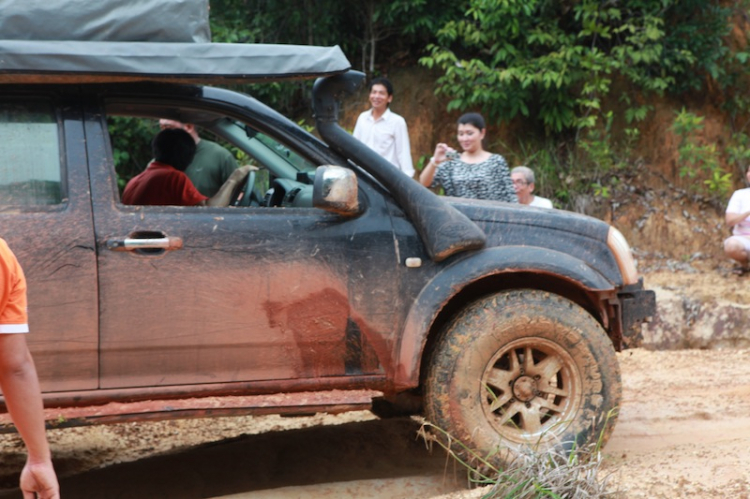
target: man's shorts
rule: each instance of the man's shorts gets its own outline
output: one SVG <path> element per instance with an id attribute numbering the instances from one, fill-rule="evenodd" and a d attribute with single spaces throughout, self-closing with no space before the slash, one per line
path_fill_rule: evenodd
<path id="1" fill-rule="evenodd" d="M 750 236 L 734 235 L 727 238 L 724 242 L 725 246 L 727 242 L 731 240 L 734 240 L 738 242 L 743 245 L 744 249 L 749 252 L 750 252 Z"/>

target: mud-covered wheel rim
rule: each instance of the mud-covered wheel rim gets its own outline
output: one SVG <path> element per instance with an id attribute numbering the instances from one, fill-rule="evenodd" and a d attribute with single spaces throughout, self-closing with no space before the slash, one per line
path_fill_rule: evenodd
<path id="1" fill-rule="evenodd" d="M 582 402 L 580 394 L 582 381 L 573 359 L 561 345 L 539 337 L 530 337 L 513 341 L 497 352 L 488 363 L 484 371 L 480 385 L 482 405 L 487 420 L 502 437 L 517 443 L 529 443 L 553 434 L 559 434 L 578 411 Z"/>
<path id="2" fill-rule="evenodd" d="M 425 407 L 428 421 L 444 433 L 443 442 L 461 458 L 473 463 L 489 460 L 499 465 L 506 464 L 521 454 L 523 448 L 569 450 L 574 446 L 607 442 L 617 415 L 610 417 L 621 399 L 621 384 L 617 359 L 611 340 L 596 319 L 582 307 L 563 297 L 537 290 L 512 290 L 485 297 L 468 304 L 451 321 L 441 333 L 432 351 L 425 380 Z"/>

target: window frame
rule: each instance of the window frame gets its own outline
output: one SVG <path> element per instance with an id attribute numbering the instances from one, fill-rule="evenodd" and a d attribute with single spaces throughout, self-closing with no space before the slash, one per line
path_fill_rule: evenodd
<path id="1" fill-rule="evenodd" d="M 59 168 L 59 202 L 47 204 L 4 204 L 0 201 L 0 213 L 17 212 L 27 213 L 32 212 L 53 212 L 65 210 L 69 203 L 68 167 L 67 162 L 67 152 L 65 136 L 64 122 L 58 101 L 52 95 L 34 94 L 15 95 L 11 94 L 0 97 L 0 106 L 17 103 L 29 107 L 29 103 L 42 103 L 49 112 L 49 116 L 56 127 L 58 164 Z"/>

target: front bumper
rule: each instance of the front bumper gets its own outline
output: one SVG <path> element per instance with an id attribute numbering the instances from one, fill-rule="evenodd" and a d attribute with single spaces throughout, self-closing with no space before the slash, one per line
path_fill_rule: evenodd
<path id="1" fill-rule="evenodd" d="M 641 335 L 641 325 L 646 322 L 656 314 L 656 297 L 654 291 L 643 289 L 643 279 L 639 278 L 638 283 L 626 286 L 618 293 L 621 310 L 622 331 L 624 346 L 632 346 L 638 343 Z"/>

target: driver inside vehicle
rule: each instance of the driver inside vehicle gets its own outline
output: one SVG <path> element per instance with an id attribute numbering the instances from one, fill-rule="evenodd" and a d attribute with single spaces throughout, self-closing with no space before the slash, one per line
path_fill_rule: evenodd
<path id="1" fill-rule="evenodd" d="M 224 183 L 213 197 L 207 197 L 199 192 L 184 172 L 193 159 L 196 149 L 195 141 L 186 131 L 179 129 L 164 129 L 155 136 L 152 142 L 152 151 L 154 159 L 143 172 L 132 178 L 123 191 L 122 200 L 123 204 L 136 205 L 161 205 L 225 207 L 229 205 L 238 187 L 256 167 L 249 165 L 245 165 L 236 169 Z"/>

